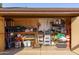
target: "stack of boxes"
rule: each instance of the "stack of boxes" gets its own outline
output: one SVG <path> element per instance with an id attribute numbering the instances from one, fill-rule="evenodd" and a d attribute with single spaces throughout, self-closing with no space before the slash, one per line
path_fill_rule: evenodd
<path id="1" fill-rule="evenodd" d="M 51 45 L 51 36 L 49 35 L 45 35 L 44 38 L 44 45 Z"/>
<path id="2" fill-rule="evenodd" d="M 67 43 L 66 45 L 67 40 L 66 42 L 66 37 L 61 37 L 63 38 L 59 38 L 57 43 L 56 46 L 58 48 L 67 48 Z"/>
<path id="3" fill-rule="evenodd" d="M 44 33 L 43 32 L 39 32 L 38 34 L 38 38 L 39 44 L 42 44 L 43 46 L 44 38 Z"/>
<path id="4" fill-rule="evenodd" d="M 39 44 L 46 45 L 51 45 L 52 44 L 51 40 L 51 36 L 49 32 L 47 30 L 44 34 L 43 32 L 38 34 L 38 38 Z"/>
<path id="5" fill-rule="evenodd" d="M 51 45 L 52 41 L 51 43 L 51 37 L 50 33 L 52 32 L 48 31 L 45 31 L 44 36 L 44 45 Z"/>

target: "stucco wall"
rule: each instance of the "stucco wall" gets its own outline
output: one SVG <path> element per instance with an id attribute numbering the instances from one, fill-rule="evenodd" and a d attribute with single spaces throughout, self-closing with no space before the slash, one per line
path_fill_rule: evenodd
<path id="1" fill-rule="evenodd" d="M 0 17 L 0 51 L 6 50 L 5 49 L 5 39 L 4 26 L 4 18 Z"/>
<path id="2" fill-rule="evenodd" d="M 79 16 L 77 17 L 75 17 L 71 19 L 71 48 L 73 48 L 77 45 L 79 44 Z"/>

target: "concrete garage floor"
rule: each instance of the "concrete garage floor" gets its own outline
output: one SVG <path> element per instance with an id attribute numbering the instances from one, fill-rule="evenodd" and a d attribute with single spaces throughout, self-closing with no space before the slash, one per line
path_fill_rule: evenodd
<path id="1" fill-rule="evenodd" d="M 13 49 L 7 50 L 3 52 L 0 52 L 0 55 L 76 55 L 76 54 L 72 52 L 67 48 L 58 48 L 51 46 L 42 46 L 42 48 L 33 48 L 29 47 L 27 48 Z"/>

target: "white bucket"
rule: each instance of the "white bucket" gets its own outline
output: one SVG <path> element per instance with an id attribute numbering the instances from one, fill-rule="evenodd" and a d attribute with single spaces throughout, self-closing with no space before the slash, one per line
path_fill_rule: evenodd
<path id="1" fill-rule="evenodd" d="M 23 41 L 24 48 L 25 47 L 30 47 L 31 45 L 31 41 Z"/>

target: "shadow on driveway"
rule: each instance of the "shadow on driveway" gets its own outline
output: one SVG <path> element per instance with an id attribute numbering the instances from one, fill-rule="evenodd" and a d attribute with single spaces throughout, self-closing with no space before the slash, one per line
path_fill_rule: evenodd
<path id="1" fill-rule="evenodd" d="M 9 49 L 2 52 L 0 52 L 0 55 L 13 55 L 23 50 L 25 48 L 17 48 L 19 49 L 11 48 L 13 49 Z"/>

